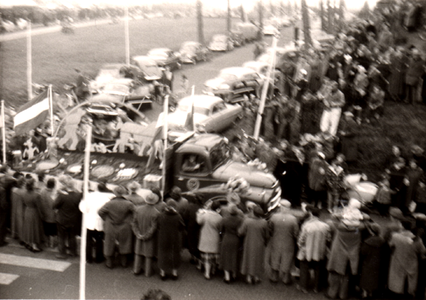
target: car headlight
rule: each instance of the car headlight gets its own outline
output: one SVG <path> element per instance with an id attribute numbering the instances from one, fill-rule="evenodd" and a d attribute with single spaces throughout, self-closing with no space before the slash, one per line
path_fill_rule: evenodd
<path id="1" fill-rule="evenodd" d="M 219 88 L 220 89 L 230 89 L 230 85 L 228 84 L 221 84 Z"/>

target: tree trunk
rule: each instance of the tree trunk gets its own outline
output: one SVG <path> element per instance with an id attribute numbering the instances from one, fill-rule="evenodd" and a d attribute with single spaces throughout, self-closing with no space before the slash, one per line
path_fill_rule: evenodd
<path id="1" fill-rule="evenodd" d="M 198 42 L 202 44 L 204 44 L 204 40 L 203 25 L 202 7 L 202 3 L 201 0 L 197 0 L 196 4 L 197 14 L 198 32 Z"/>
<path id="2" fill-rule="evenodd" d="M 320 15 L 321 25 L 321 29 L 324 31 L 326 31 L 326 27 L 324 13 L 324 9 L 323 0 L 320 0 L 319 4 L 320 6 Z"/>
<path id="3" fill-rule="evenodd" d="M 340 0 L 339 9 L 339 31 L 342 31 L 344 29 L 345 25 L 344 10 L 345 12 L 345 0 Z"/>
<path id="4" fill-rule="evenodd" d="M 228 0 L 227 3 L 227 32 L 229 33 L 231 30 L 231 9 L 230 0 Z"/>
<path id="5" fill-rule="evenodd" d="M 328 14 L 327 20 L 328 18 L 327 27 L 327 33 L 332 33 L 332 25 L 333 27 L 332 20 L 332 13 L 331 4 L 331 0 L 327 0 L 327 16 Z"/>
<path id="6" fill-rule="evenodd" d="M 307 8 L 306 0 L 301 0 L 302 18 L 303 23 L 304 39 L 306 48 L 308 48 L 312 47 L 312 41 L 310 33 L 310 24 L 308 6 Z"/>
<path id="7" fill-rule="evenodd" d="M 258 4 L 259 22 L 259 40 L 262 40 L 263 38 L 263 5 L 262 0 L 260 0 Z"/>

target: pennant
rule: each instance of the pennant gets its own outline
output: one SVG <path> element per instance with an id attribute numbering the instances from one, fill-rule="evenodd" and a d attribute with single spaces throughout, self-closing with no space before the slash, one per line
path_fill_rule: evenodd
<path id="1" fill-rule="evenodd" d="M 47 119 L 49 112 L 49 108 L 48 89 L 47 89 L 19 108 L 14 118 L 14 129 L 16 135 L 21 135 L 26 133 L 35 128 L 41 124 Z"/>
<path id="2" fill-rule="evenodd" d="M 191 105 L 189 105 L 187 113 L 187 117 L 185 123 L 184 128 L 188 130 L 189 131 L 195 131 L 194 120 L 194 101 L 192 101 Z"/>

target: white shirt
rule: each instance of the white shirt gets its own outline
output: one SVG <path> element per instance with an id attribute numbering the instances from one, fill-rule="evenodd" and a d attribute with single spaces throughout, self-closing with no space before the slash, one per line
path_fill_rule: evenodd
<path id="1" fill-rule="evenodd" d="M 103 231 L 103 222 L 102 218 L 98 214 L 98 210 L 106 203 L 116 196 L 112 193 L 106 193 L 97 191 L 95 192 L 90 192 L 84 200 L 80 202 L 79 207 L 81 212 L 86 214 L 85 217 L 86 217 L 85 221 L 86 229 L 91 230 Z"/>

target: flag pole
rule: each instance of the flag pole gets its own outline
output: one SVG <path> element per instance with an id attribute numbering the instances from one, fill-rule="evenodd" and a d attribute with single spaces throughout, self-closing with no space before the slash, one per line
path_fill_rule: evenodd
<path id="1" fill-rule="evenodd" d="M 49 108 L 50 118 L 51 125 L 51 129 L 52 137 L 54 132 L 54 127 L 53 110 L 53 95 L 52 86 L 50 83 L 48 93 Z"/>
<path id="2" fill-rule="evenodd" d="M 168 110 L 169 96 L 168 93 L 165 97 L 164 101 L 163 114 L 163 128 L 164 148 L 162 162 L 162 187 L 163 197 L 165 193 L 166 183 L 166 166 L 167 160 L 168 134 L 168 127 L 167 120 Z"/>
<path id="3" fill-rule="evenodd" d="M 192 125 L 191 123 L 194 132 L 196 131 L 195 122 L 194 116 L 192 116 Z M 194 112 L 194 99 L 192 99 L 191 106 L 192 104 L 192 108 L 191 110 L 193 114 Z M 195 85 L 193 85 L 192 88 L 192 96 L 194 96 L 195 92 Z"/>
<path id="4" fill-rule="evenodd" d="M 126 65 L 129 66 L 130 64 L 130 50 L 129 31 L 129 18 L 128 9 L 128 5 L 126 5 L 125 10 L 125 38 L 126 56 Z"/>
<path id="5" fill-rule="evenodd" d="M 80 248 L 80 284 L 79 288 L 80 296 L 79 300 L 85 300 L 86 278 L 86 246 L 87 242 L 86 217 L 86 212 L 84 208 L 82 215 L 82 218 Z M 88 126 L 86 136 L 86 143 L 85 154 L 84 167 L 83 190 L 83 201 L 85 201 L 88 194 L 89 175 L 90 159 L 91 140 L 92 134 L 92 126 Z"/>
<path id="6" fill-rule="evenodd" d="M 275 68 L 275 59 L 277 43 L 277 38 L 278 37 L 274 36 L 272 42 L 272 57 L 270 65 L 268 67 L 266 79 L 263 87 L 259 106 L 254 130 L 254 134 L 253 136 L 255 140 L 258 140 L 260 132 L 260 128 L 262 119 L 262 115 L 263 113 L 266 100 L 267 93 L 269 86 L 272 69 Z"/>
<path id="7" fill-rule="evenodd" d="M 3 164 L 6 164 L 6 137 L 5 118 L 5 111 L 4 100 L 1 100 L 1 115 L 2 137 L 3 141 L 2 145 L 3 157 Z"/>
<path id="8" fill-rule="evenodd" d="M 31 21 L 28 21 L 27 40 L 27 86 L 28 100 L 29 102 L 32 98 L 32 45 L 31 34 L 32 36 L 31 29 Z"/>

